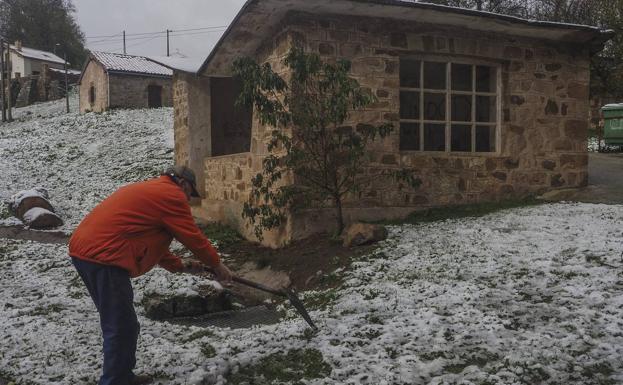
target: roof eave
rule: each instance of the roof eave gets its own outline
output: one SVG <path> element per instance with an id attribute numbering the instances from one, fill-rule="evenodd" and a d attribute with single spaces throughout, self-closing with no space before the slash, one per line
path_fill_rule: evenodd
<path id="1" fill-rule="evenodd" d="M 381 12 L 386 15 L 391 14 L 391 16 L 378 15 L 378 17 L 387 17 L 408 20 L 418 17 L 418 12 L 433 15 L 439 18 L 439 14 L 444 12 L 454 15 L 449 25 L 462 25 L 471 19 L 471 23 L 485 29 L 480 24 L 486 24 L 496 28 L 491 30 L 497 32 L 508 28 L 510 34 L 516 34 L 518 30 L 526 32 L 517 36 L 536 37 L 570 43 L 586 44 L 596 42 L 598 47 L 612 37 L 609 31 L 602 31 L 598 28 L 589 26 L 522 19 L 517 17 L 467 9 L 443 6 L 433 4 L 395 0 L 348 0 L 320 1 L 311 5 L 304 0 L 292 0 L 280 2 L 280 11 L 284 16 L 289 11 L 344 14 L 348 11 L 358 10 L 347 14 L 358 16 L 376 16 L 371 10 L 384 11 L 383 6 L 392 7 L 386 12 Z M 236 55 L 235 52 L 227 52 L 228 45 L 231 35 L 245 30 L 240 28 L 240 20 L 248 12 L 261 12 L 263 3 L 270 4 L 272 0 L 248 0 L 240 10 L 216 44 L 196 74 L 203 74 L 208 71 L 212 71 L 210 65 L 218 55 Z M 256 38 L 265 38 L 271 31 L 271 27 L 255 28 Z M 407 12 L 399 12 L 391 11 L 396 7 L 413 9 L 415 13 L 408 13 L 409 17 L 401 17 Z M 246 48 L 237 50 L 251 55 L 254 51 L 251 43 Z M 546 34 L 544 36 L 544 30 L 550 30 L 554 32 L 551 38 Z M 215 71 L 224 76 L 222 68 Z M 254 5 L 258 5 L 254 10 L 248 11 Z M 220 64 L 216 63 L 212 65 L 218 68 Z"/>

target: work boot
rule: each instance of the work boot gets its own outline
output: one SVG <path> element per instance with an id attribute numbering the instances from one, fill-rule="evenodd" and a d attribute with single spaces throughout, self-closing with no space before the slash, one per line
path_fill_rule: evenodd
<path id="1" fill-rule="evenodd" d="M 154 380 L 151 376 L 143 374 L 138 374 L 140 375 L 134 375 L 134 376 L 131 382 L 131 385 L 140 385 L 149 384 Z"/>

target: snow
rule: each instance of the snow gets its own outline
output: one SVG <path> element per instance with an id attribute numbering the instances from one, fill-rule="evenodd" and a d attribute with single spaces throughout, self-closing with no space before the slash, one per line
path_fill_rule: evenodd
<path id="1" fill-rule="evenodd" d="M 173 151 L 172 108 L 165 108 L 146 110 L 116 110 L 99 114 L 95 113 L 79 114 L 77 110 L 77 96 L 71 98 L 71 113 L 65 114 L 65 100 L 43 103 L 15 110 L 13 123 L 0 125 L 0 168 L 3 172 L 0 181 L 0 201 L 6 201 L 16 192 L 38 186 L 45 186 L 49 193 L 49 199 L 58 214 L 65 222 L 61 229 L 72 230 L 96 204 L 123 184 L 157 176 L 169 165 L 173 163 Z"/>
<path id="2" fill-rule="evenodd" d="M 172 56 L 168 57 L 164 56 L 149 56 L 148 59 L 160 64 L 171 69 L 189 73 L 196 74 L 199 70 L 205 59 L 206 58 L 187 58 Z"/>
<path id="3" fill-rule="evenodd" d="M 67 72 L 70 75 L 80 75 L 81 73 L 81 71 L 80 70 L 76 70 L 68 69 Z M 63 69 L 59 69 L 49 68 L 50 71 L 64 74 L 65 72 L 65 70 Z"/>
<path id="4" fill-rule="evenodd" d="M 9 48 L 24 57 L 60 64 L 64 64 L 66 62 L 61 58 L 54 54 L 50 52 L 35 49 L 22 46 L 21 50 L 17 50 L 16 46 L 12 45 Z"/>
<path id="5" fill-rule="evenodd" d="M 417 225 L 390 225 L 389 236 L 374 252 L 355 259 L 350 267 L 337 273 L 344 279 L 341 286 L 322 292 L 300 293 L 320 331 L 310 336 L 306 323 L 287 304 L 280 307 L 288 312 L 283 322 L 244 329 L 207 328 L 211 334 L 196 334 L 203 329 L 147 320 L 141 302 L 146 294 L 192 294 L 208 282 L 194 276 L 170 273 L 158 268 L 133 281 L 136 308 L 141 326 L 137 355 L 137 371 L 156 375 L 161 385 L 225 384 L 227 376 L 272 354 L 297 349 L 317 349 L 332 369 L 329 377 L 301 381 L 307 385 L 340 384 L 570 384 L 623 383 L 623 269 L 621 231 L 623 205 L 560 203 L 502 211 L 482 217 L 440 221 Z M 100 114 L 65 114 L 63 100 L 15 110 L 16 122 L 0 126 L 0 197 L 8 197 L 20 190 L 44 184 L 70 231 L 90 209 L 120 185 L 153 176 L 172 161 L 172 109 L 121 110 Z M 95 383 L 101 369 L 101 339 L 98 316 L 94 306 L 67 255 L 67 246 L 0 238 L 0 374 L 28 384 L 83 385 Z M 208 343 L 217 352 L 212 358 L 201 352 Z M 323 298 L 326 306 L 309 306 Z"/>
<path id="6" fill-rule="evenodd" d="M 41 187 L 36 187 L 31 189 L 21 191 L 15 194 L 9 199 L 9 203 L 11 207 L 17 208 L 25 198 L 38 197 L 46 200 L 46 201 L 50 198 L 46 189 Z"/>
<path id="7" fill-rule="evenodd" d="M 137 371 L 172 377 L 158 382 L 164 384 L 225 383 L 223 376 L 272 353 L 298 348 L 315 348 L 333 368 L 329 378 L 307 380 L 307 384 L 496 384 L 553 383 L 580 384 L 623 381 L 623 284 L 619 278 L 622 267 L 619 223 L 623 218 L 623 206 L 580 204 L 551 204 L 537 207 L 514 209 L 475 219 L 450 220 L 421 225 L 390 226 L 390 236 L 377 251 L 358 260 L 344 273 L 345 283 L 336 292 L 336 298 L 326 309 L 309 312 L 320 328 L 318 335 L 303 339 L 306 324 L 289 309 L 290 317 L 279 324 L 232 330 L 211 328 L 212 336 L 189 340 L 198 329 L 146 320 L 140 303 L 145 292 L 172 293 L 193 293 L 201 282 L 197 277 L 171 274 L 159 268 L 134 281 L 136 307 L 142 327 L 139 341 Z M 0 273 L 5 282 L 0 289 L 0 330 L 0 367 L 11 368 L 10 373 L 38 384 L 86 384 L 95 382 L 99 370 L 101 341 L 95 309 L 66 255 L 67 247 L 1 239 Z M 216 357 L 204 357 L 200 348 L 208 343 L 216 349 Z M 304 297 L 309 299 L 321 293 L 307 292 Z"/>
<path id="8" fill-rule="evenodd" d="M 109 71 L 113 71 L 159 75 L 168 76 L 172 76 L 172 70 L 152 61 L 145 57 L 124 54 L 103 52 L 95 51 L 91 51 L 91 55 Z"/>

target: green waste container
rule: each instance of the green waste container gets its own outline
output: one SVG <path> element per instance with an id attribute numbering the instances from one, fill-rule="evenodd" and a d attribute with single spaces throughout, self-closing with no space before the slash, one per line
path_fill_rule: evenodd
<path id="1" fill-rule="evenodd" d="M 618 104 L 607 104 L 601 108 L 604 120 L 604 133 L 603 138 L 606 145 L 623 145 L 623 103 Z"/>

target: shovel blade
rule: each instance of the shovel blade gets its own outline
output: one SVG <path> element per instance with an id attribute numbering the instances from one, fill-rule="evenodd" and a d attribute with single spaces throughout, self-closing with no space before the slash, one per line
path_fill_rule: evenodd
<path id="1" fill-rule="evenodd" d="M 317 326 L 314 324 L 312 320 L 302 302 L 298 297 L 295 292 L 289 289 L 285 289 L 284 291 L 287 296 L 290 303 L 298 312 L 314 331 L 318 330 Z"/>

